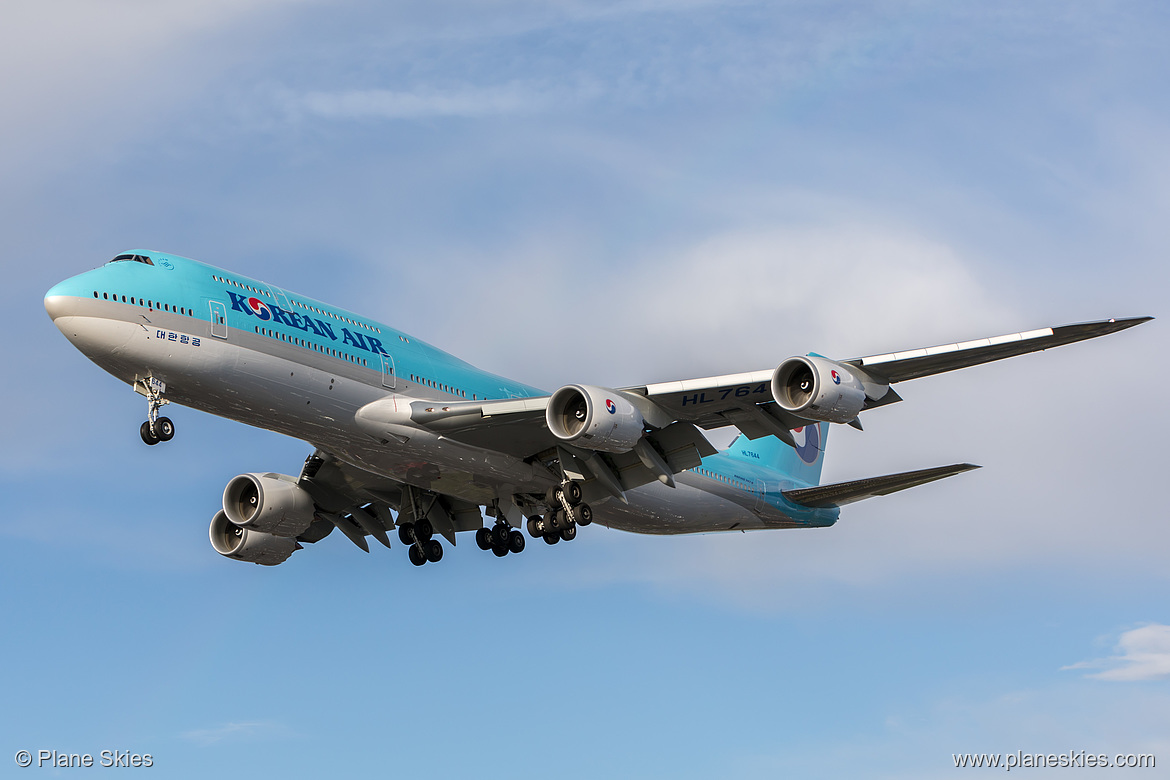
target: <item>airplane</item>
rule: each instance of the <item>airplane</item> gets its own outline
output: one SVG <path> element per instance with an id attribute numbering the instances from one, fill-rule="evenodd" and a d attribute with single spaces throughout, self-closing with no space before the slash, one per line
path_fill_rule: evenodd
<path id="1" fill-rule="evenodd" d="M 861 428 L 860 413 L 901 401 L 896 383 L 1111 334 L 1151 320 L 1151 316 L 1088 322 L 838 361 L 813 353 L 787 358 L 774 369 L 618 388 L 568 383 L 552 393 L 486 372 L 386 324 L 264 282 L 172 254 L 134 249 L 49 289 L 44 304 L 55 325 L 86 357 L 146 398 L 147 418 L 138 431 L 146 446 L 168 441 L 175 435 L 175 422 L 159 413 L 170 402 L 301 439 L 313 446 L 298 476 L 269 472 L 244 473 L 229 481 L 209 530 L 212 548 L 228 558 L 271 567 L 337 530 L 368 554 L 370 536 L 389 549 L 394 532 L 417 567 L 444 557 L 440 536 L 455 546 L 457 533 L 473 532 L 477 547 L 501 557 L 525 550 L 525 535 L 556 545 L 595 521 L 612 529 L 645 534 L 677 534 L 833 526 L 842 506 L 953 476 L 979 466 L 963 463 L 827 485 L 819 484 L 828 433 L 834 423 Z M 718 452 L 702 431 L 731 425 L 740 433 L 728 448 Z"/>

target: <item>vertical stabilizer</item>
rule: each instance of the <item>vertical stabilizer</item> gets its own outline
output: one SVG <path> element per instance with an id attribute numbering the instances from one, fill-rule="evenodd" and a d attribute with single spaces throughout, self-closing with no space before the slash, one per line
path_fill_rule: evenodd
<path id="1" fill-rule="evenodd" d="M 725 452 L 727 456 L 766 468 L 808 486 L 815 486 L 819 484 L 823 463 L 829 423 L 819 423 L 792 430 L 797 445 L 795 449 L 773 436 L 766 436 L 753 441 L 742 435 L 738 436 Z"/>

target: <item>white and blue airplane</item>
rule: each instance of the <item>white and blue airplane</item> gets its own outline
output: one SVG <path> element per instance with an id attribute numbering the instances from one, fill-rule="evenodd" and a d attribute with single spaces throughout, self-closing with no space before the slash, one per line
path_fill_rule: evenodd
<path id="1" fill-rule="evenodd" d="M 568 383 L 552 394 L 484 371 L 396 329 L 326 303 L 192 260 L 155 251 L 134 250 L 51 288 L 44 304 L 55 325 L 86 357 L 145 397 L 149 411 L 139 433 L 148 446 L 171 440 L 176 426 L 159 411 L 172 402 L 307 441 L 315 448 L 298 475 L 245 473 L 229 481 L 209 532 L 215 551 L 237 560 L 272 566 L 337 529 L 367 553 L 369 536 L 389 548 L 394 530 L 416 566 L 442 559 L 439 535 L 455 545 L 458 532 L 473 531 L 479 548 L 501 557 L 525 549 L 523 529 L 550 544 L 575 538 L 578 527 L 594 522 L 633 533 L 667 534 L 832 526 L 843 505 L 949 477 L 978 466 L 959 464 L 827 485 L 819 485 L 829 424 L 860 426 L 860 412 L 900 401 L 895 383 L 1114 333 L 1152 318 L 1111 319 L 840 361 L 813 354 L 788 358 L 773 369 L 615 389 Z M 731 425 L 741 433 L 726 451 L 716 451 L 701 431 Z"/>

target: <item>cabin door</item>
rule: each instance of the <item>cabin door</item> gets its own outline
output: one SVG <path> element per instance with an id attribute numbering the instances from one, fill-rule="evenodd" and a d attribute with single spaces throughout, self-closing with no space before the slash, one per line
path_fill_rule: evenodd
<path id="1" fill-rule="evenodd" d="M 385 353 L 381 353 L 382 375 L 382 385 L 392 389 L 396 386 L 395 369 L 393 358 Z"/>
<path id="2" fill-rule="evenodd" d="M 216 301 L 209 301 L 211 317 L 211 335 L 225 340 L 228 335 L 228 327 L 226 323 L 226 307 L 222 302 Z"/>

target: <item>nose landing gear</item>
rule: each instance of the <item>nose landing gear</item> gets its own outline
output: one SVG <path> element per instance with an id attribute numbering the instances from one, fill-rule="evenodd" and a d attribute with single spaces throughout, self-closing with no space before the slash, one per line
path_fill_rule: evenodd
<path id="1" fill-rule="evenodd" d="M 158 417 L 153 424 L 153 430 L 152 424 L 149 420 L 143 423 L 140 428 L 140 435 L 144 443 L 148 445 L 155 445 L 161 441 L 165 442 L 170 440 L 174 437 L 175 430 L 173 422 L 168 417 Z"/>
<path id="2" fill-rule="evenodd" d="M 160 442 L 170 441 L 175 436 L 175 426 L 169 418 L 159 416 L 160 408 L 170 402 L 164 396 L 166 387 L 164 383 L 152 376 L 145 379 L 136 379 L 134 390 L 148 399 L 148 418 L 140 428 L 140 435 L 144 443 L 152 446 Z"/>

